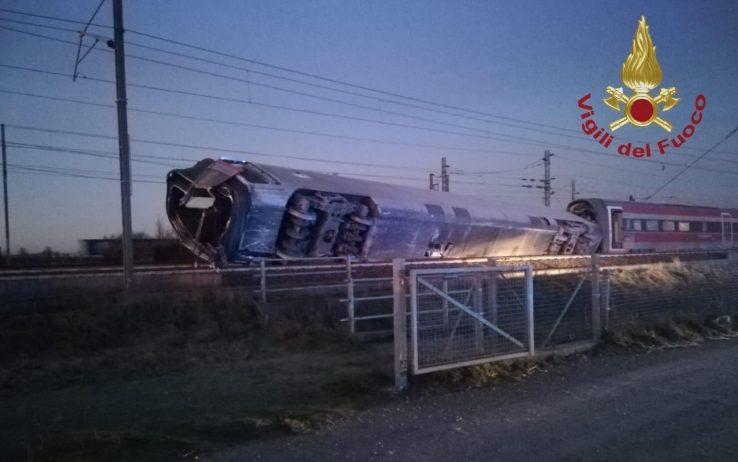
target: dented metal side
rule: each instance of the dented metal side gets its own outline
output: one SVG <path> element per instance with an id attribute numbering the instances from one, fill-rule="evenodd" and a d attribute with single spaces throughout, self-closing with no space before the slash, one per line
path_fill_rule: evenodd
<path id="1" fill-rule="evenodd" d="M 398 257 L 408 258 L 481 257 L 487 256 L 590 253 L 599 245 L 600 231 L 597 225 L 567 212 L 541 207 L 527 207 L 475 197 L 412 188 L 312 172 L 241 162 L 205 159 L 189 169 L 174 170 L 169 173 L 167 185 L 167 213 L 175 230 L 185 245 L 204 260 L 217 264 L 240 262 L 266 257 L 296 258 L 349 255 L 364 260 L 385 260 Z"/>

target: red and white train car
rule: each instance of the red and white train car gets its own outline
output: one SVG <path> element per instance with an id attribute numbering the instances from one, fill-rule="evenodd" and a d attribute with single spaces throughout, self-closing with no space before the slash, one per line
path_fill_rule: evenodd
<path id="1" fill-rule="evenodd" d="M 735 238 L 738 233 L 738 210 L 695 206 L 615 201 L 599 199 L 580 199 L 570 203 L 568 207 L 569 212 L 598 223 L 602 230 L 602 239 L 599 252 L 606 253 L 656 252 L 694 250 L 717 250 L 733 248 L 736 244 Z"/>

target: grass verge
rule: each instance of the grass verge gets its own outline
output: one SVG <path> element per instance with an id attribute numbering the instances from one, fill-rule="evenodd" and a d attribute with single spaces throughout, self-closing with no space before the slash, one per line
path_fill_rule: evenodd
<path id="1" fill-rule="evenodd" d="M 40 307 L 27 312 L 2 314 L 3 341 L 0 347 L 0 446 L 5 461 L 105 461 L 193 459 L 215 448 L 255 439 L 307 433 L 323 428 L 378 399 L 389 379 L 375 367 L 376 358 L 320 319 L 296 321 L 281 319 L 263 327 L 247 295 L 235 291 L 115 296 L 108 299 L 81 298 L 73 304 Z"/>

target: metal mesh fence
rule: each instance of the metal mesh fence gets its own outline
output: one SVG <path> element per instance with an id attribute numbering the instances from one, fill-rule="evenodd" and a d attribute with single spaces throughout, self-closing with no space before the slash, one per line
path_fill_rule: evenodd
<path id="1" fill-rule="evenodd" d="M 487 268 L 483 269 L 467 269 L 455 272 L 436 273 L 411 272 L 411 319 L 415 373 L 420 373 L 511 356 L 527 354 L 529 350 L 529 322 L 526 272 L 518 269 Z"/>
<path id="2" fill-rule="evenodd" d="M 688 317 L 715 317 L 738 312 L 738 261 L 725 261 L 718 263 L 697 263 L 662 265 L 650 265 L 646 267 L 607 269 L 605 281 L 605 305 L 608 316 L 607 327 L 612 330 L 640 327 L 683 316 Z"/>
<path id="3" fill-rule="evenodd" d="M 536 274 L 534 278 L 534 293 L 535 337 L 536 349 L 548 349 L 575 342 L 589 341 L 593 340 L 592 311 L 592 284 L 589 270 L 579 270 L 556 275 L 542 274 Z"/>

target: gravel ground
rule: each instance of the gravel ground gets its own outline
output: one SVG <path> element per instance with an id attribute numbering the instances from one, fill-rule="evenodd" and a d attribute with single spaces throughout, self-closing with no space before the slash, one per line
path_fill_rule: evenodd
<path id="1" fill-rule="evenodd" d="M 593 356 L 546 369 L 523 381 L 503 383 L 499 386 L 438 395 L 426 395 L 372 408 L 317 434 L 263 441 L 208 455 L 212 462 L 239 461 L 648 461 L 738 461 L 738 340 L 709 341 L 697 347 L 635 354 Z"/>

